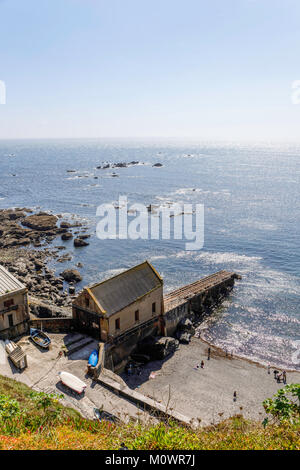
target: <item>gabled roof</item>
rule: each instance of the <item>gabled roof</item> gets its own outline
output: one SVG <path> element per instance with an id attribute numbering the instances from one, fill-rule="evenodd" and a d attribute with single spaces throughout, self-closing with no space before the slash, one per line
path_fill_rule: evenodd
<path id="1" fill-rule="evenodd" d="M 89 287 L 87 290 L 97 302 L 105 316 L 110 316 L 118 312 L 157 288 L 163 286 L 163 281 L 152 265 L 147 260 L 145 262 L 119 274 L 109 279 Z"/>
<path id="2" fill-rule="evenodd" d="M 22 290 L 26 288 L 24 285 L 9 272 L 2 266 L 0 264 L 0 296 Z"/>

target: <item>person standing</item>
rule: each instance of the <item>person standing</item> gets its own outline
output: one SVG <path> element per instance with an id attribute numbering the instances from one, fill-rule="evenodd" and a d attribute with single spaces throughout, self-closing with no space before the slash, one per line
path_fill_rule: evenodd
<path id="1" fill-rule="evenodd" d="M 270 363 L 268 366 L 268 374 L 270 374 Z"/>
<path id="2" fill-rule="evenodd" d="M 283 382 L 286 386 L 286 371 L 283 371 L 282 375 L 283 377 Z"/>
<path id="3" fill-rule="evenodd" d="M 233 400 L 236 401 L 237 399 L 237 393 L 238 392 L 234 391 L 233 396 Z"/>
<path id="4" fill-rule="evenodd" d="M 210 360 L 211 350 L 210 346 L 208 349 L 208 360 Z"/>
<path id="5" fill-rule="evenodd" d="M 201 368 L 204 368 L 204 361 L 202 359 L 201 364 Z"/>

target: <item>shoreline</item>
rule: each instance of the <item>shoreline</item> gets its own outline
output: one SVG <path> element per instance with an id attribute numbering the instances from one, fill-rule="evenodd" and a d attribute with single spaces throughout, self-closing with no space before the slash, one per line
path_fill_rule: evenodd
<path id="1" fill-rule="evenodd" d="M 200 336 L 201 337 L 195 337 L 193 338 L 197 339 L 211 347 L 223 353 L 225 357 L 229 358 L 227 359 L 235 358 L 263 368 L 266 369 L 268 368 L 268 364 L 263 363 L 247 357 L 234 354 L 233 354 L 232 358 L 231 355 L 226 355 L 226 351 L 212 343 L 208 341 L 204 338 Z M 285 370 L 287 372 L 296 373 L 300 373 L 300 366 L 299 369 L 282 368 L 282 366 L 274 365 L 270 364 L 270 369 L 278 369 L 281 371 Z"/>
<path id="2" fill-rule="evenodd" d="M 226 351 L 218 346 L 215 345 L 215 344 L 208 341 L 204 338 L 200 336 L 199 337 L 195 336 L 193 337 L 197 339 L 218 351 L 222 352 L 227 359 L 240 359 L 238 360 L 249 362 L 249 364 L 253 364 L 259 367 L 261 367 L 265 369 L 268 369 L 268 364 L 264 364 L 263 362 L 256 361 L 247 357 L 238 355 L 239 354 L 235 354 L 234 353 L 232 357 L 231 354 L 226 356 Z M 298 370 L 296 369 L 292 369 L 284 368 L 281 366 L 274 365 L 270 364 L 270 369 L 279 369 L 280 371 L 293 372 L 300 373 L 300 366 Z"/>

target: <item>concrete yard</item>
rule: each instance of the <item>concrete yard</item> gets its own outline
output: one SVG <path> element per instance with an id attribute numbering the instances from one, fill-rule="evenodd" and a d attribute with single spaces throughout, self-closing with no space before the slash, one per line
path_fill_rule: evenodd
<path id="1" fill-rule="evenodd" d="M 211 359 L 207 360 L 208 345 L 200 339 L 194 337 L 189 345 L 180 345 L 180 349 L 172 356 L 164 361 L 157 361 L 147 364 L 142 370 L 142 374 L 129 377 L 124 374 L 122 376 L 128 386 L 134 389 L 191 418 L 200 419 L 202 425 L 207 425 L 221 421 L 235 414 L 243 414 L 245 418 L 250 418 L 261 421 L 265 415 L 262 405 L 263 400 L 272 396 L 278 389 L 284 387 L 283 383 L 277 383 L 274 379 L 273 368 L 268 375 L 267 368 L 243 359 L 226 357 L 225 353 L 211 346 Z M 300 372 L 287 372 L 287 383 L 300 383 Z M 204 368 L 195 368 L 204 360 Z M 233 392 L 237 391 L 237 401 L 233 400 Z M 150 378 L 151 371 L 154 378 Z"/>
<path id="2" fill-rule="evenodd" d="M 154 421 L 147 413 L 141 410 L 132 403 L 119 397 L 115 394 L 94 381 L 86 374 L 87 364 L 87 360 L 92 350 L 96 348 L 98 343 L 94 341 L 68 357 L 64 355 L 58 355 L 65 347 L 65 343 L 73 340 L 83 335 L 75 334 L 49 334 L 52 341 L 50 349 L 45 351 L 39 348 L 27 337 L 23 337 L 19 342 L 23 349 L 27 353 L 28 367 L 23 372 L 19 372 L 8 359 L 1 343 L 0 344 L 0 374 L 14 379 L 24 383 L 38 391 L 43 391 L 49 393 L 56 393 L 64 395 L 63 404 L 78 410 L 82 415 L 88 418 L 94 418 L 94 408 L 102 408 L 107 412 L 121 419 L 122 421 L 127 422 L 131 419 L 147 422 L 150 420 Z M 58 372 L 63 370 L 74 374 L 86 383 L 87 387 L 83 396 L 80 396 L 60 383 Z"/>

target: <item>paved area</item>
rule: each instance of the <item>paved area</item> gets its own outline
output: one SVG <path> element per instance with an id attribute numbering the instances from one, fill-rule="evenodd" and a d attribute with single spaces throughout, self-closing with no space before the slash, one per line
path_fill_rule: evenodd
<path id="1" fill-rule="evenodd" d="M 65 348 L 66 336 L 68 336 L 68 341 L 72 340 L 72 335 L 50 334 L 52 342 L 50 349 L 45 351 L 37 347 L 28 337 L 24 337 L 19 343 L 27 354 L 28 364 L 28 368 L 21 372 L 18 371 L 3 353 L 3 345 L 0 344 L 0 374 L 13 378 L 26 384 L 36 390 L 51 393 L 57 393 L 65 395 L 61 402 L 65 405 L 76 409 L 84 416 L 88 418 L 94 418 L 94 408 L 100 408 L 126 422 L 130 420 L 138 420 L 147 422 L 151 419 L 148 414 L 144 412 L 132 403 L 116 395 L 91 379 L 86 373 L 88 357 L 98 343 L 94 341 L 68 357 L 58 354 Z M 63 370 L 67 371 L 75 375 L 84 381 L 87 385 L 84 395 L 80 396 L 60 383 L 58 372 Z M 74 339 L 78 339 L 78 335 L 74 334 Z"/>
<path id="2" fill-rule="evenodd" d="M 127 385 L 171 408 L 189 417 L 201 420 L 201 425 L 207 425 L 218 422 L 235 414 L 241 413 L 247 418 L 262 420 L 265 415 L 262 405 L 263 400 L 272 396 L 278 389 L 284 387 L 283 383 L 279 384 L 274 380 L 273 368 L 268 375 L 267 368 L 243 359 L 226 357 L 225 353 L 211 346 L 211 359 L 207 360 L 208 345 L 200 339 L 194 337 L 189 345 L 180 345 L 180 349 L 171 357 L 164 361 L 151 362 L 144 367 L 140 376 L 136 375 L 129 377 L 122 375 Z M 300 383 L 300 372 L 287 372 L 287 383 Z M 237 391 L 237 398 L 234 402 L 233 392 Z M 203 359 L 205 368 L 198 367 Z"/>

